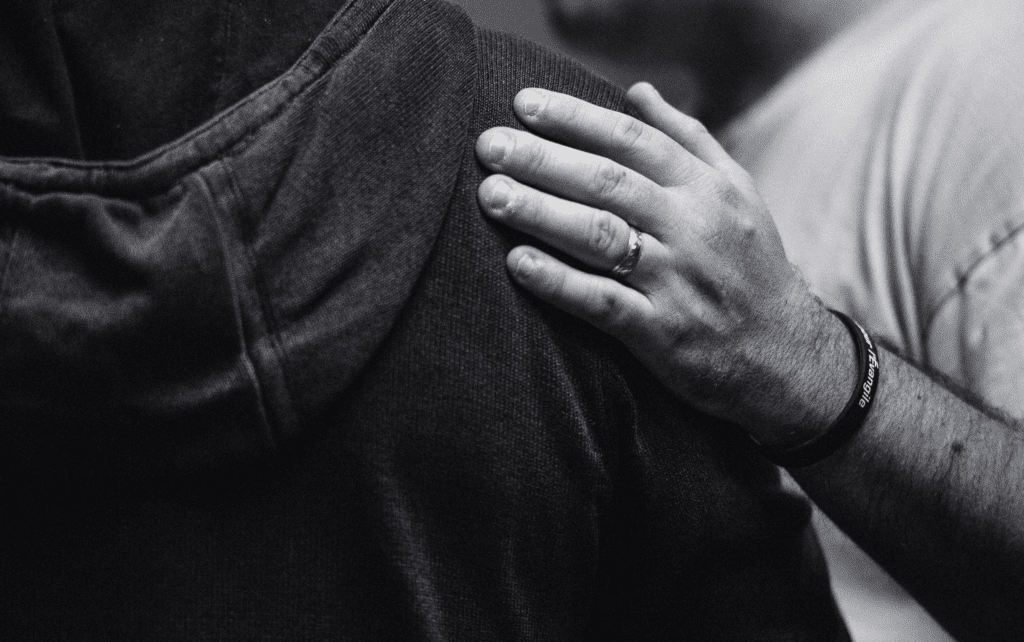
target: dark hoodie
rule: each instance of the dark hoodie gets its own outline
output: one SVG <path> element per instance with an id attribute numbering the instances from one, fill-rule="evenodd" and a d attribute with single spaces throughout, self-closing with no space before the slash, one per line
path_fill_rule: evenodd
<path id="1" fill-rule="evenodd" d="M 474 193 L 484 173 L 473 157 L 474 140 L 485 127 L 516 124 L 510 102 L 518 89 L 536 84 L 620 109 L 622 93 L 574 64 L 512 37 L 476 30 L 460 10 L 436 0 L 348 1 L 291 70 L 283 69 L 322 25 L 326 5 L 263 2 L 241 9 L 227 2 L 139 3 L 140 15 L 117 18 L 129 3 L 20 3 L 27 27 L 7 36 L 9 81 L 0 113 L 14 153 L 68 158 L 0 158 L 0 450 L 5 519 L 0 529 L 0 632 L 9 640 L 846 640 L 808 522 L 808 504 L 780 488 L 779 477 L 734 430 L 679 404 L 610 339 L 516 291 L 504 271 L 503 255 L 519 239 L 480 216 Z M 227 108 L 228 103 L 274 76 L 278 78 Z M 48 72 L 17 72 L 19 59 Z"/>

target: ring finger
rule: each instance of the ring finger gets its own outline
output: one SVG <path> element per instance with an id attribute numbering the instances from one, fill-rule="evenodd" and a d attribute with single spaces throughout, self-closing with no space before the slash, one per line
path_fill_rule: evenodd
<path id="1" fill-rule="evenodd" d="M 609 212 L 556 197 L 522 184 L 506 176 L 492 175 L 481 184 L 478 192 L 480 204 L 487 215 L 518 230 L 538 238 L 598 271 L 609 273 L 627 257 L 636 240 L 625 220 Z M 644 283 L 644 274 L 650 274 L 653 256 L 657 254 L 659 244 L 653 237 L 642 233 L 641 257 L 628 279 L 632 283 Z"/>

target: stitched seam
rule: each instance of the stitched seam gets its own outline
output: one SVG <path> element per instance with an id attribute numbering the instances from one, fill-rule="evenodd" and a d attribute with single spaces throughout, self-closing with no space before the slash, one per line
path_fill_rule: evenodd
<path id="1" fill-rule="evenodd" d="M 278 364 L 292 416 L 298 418 L 294 403 L 294 388 L 291 378 L 288 356 L 280 341 L 281 325 L 262 283 L 257 277 L 258 261 L 249 244 L 239 240 L 242 257 L 249 277 L 246 285 L 252 288 L 262 317 L 256 322 L 263 327 Z M 333 68 L 333 64 L 324 68 L 325 72 L 313 80 L 299 93 L 292 97 L 269 117 L 229 148 L 225 155 L 208 163 L 207 167 L 217 163 L 225 163 L 239 157 L 258 136 L 264 127 L 270 126 L 278 114 L 301 96 L 314 90 L 329 80 L 329 70 Z M 238 184 L 233 172 L 225 171 L 232 194 L 243 209 L 247 207 L 248 202 Z M 257 368 L 257 384 L 260 388 L 261 405 L 265 398 Z M 250 363 L 248 341 L 245 345 L 247 359 Z M 283 432 L 267 422 L 271 429 L 278 433 Z M 274 442 L 278 442 L 279 434 L 274 434 Z"/>
<path id="2" fill-rule="evenodd" d="M 958 295 L 964 291 L 976 272 L 985 262 L 994 257 L 1005 247 L 1024 234 L 1024 223 L 1011 230 L 991 247 L 991 249 L 974 260 L 957 278 L 957 283 L 945 294 L 939 298 L 933 310 L 929 314 L 924 328 L 926 336 L 930 333 L 932 324 L 946 306 Z"/>
<path id="3" fill-rule="evenodd" d="M 224 228 L 225 219 L 228 215 L 223 206 L 213 195 L 214 191 L 205 172 L 199 174 L 207 198 L 218 213 L 214 220 L 224 264 L 224 270 L 232 298 L 232 307 L 238 329 L 241 350 L 247 372 L 252 379 L 253 388 L 258 400 L 260 413 L 264 419 L 269 440 L 274 447 L 279 446 L 278 434 L 280 430 L 276 429 L 274 423 L 275 415 L 267 408 L 267 398 L 260 372 L 252 355 L 250 336 L 246 334 L 245 317 L 240 298 L 237 293 L 245 286 L 240 282 L 245 276 L 236 273 L 229 240 Z M 228 178 L 233 198 L 238 199 L 238 193 L 234 186 L 234 180 L 224 161 L 220 161 L 221 173 Z"/>
<path id="4" fill-rule="evenodd" d="M 206 162 L 184 168 L 169 185 L 161 184 L 158 189 L 147 191 L 135 191 L 130 188 L 122 190 L 109 190 L 118 194 L 113 198 L 134 198 L 155 196 L 169 192 L 191 175 L 207 170 L 211 167 L 226 160 L 234 159 L 244 153 L 264 129 L 274 124 L 277 118 L 295 102 L 307 94 L 312 92 L 329 80 L 329 72 L 334 67 L 327 67 L 322 74 L 313 79 L 298 92 L 284 100 L 278 107 L 259 123 L 255 123 L 249 130 L 240 133 L 235 141 L 225 146 L 221 153 L 208 159 L 199 159 Z M 35 185 L 25 185 L 16 180 L 0 178 L 0 185 L 25 194 L 70 194 L 107 195 L 101 190 L 48 189 L 44 186 L 36 190 L 31 189 Z M 31 159 L 10 159 L 14 163 L 33 163 Z M 71 169 L 79 170 L 82 166 L 72 166 Z"/>
<path id="5" fill-rule="evenodd" d="M 268 125 L 296 100 L 309 92 L 331 73 L 336 63 L 358 46 L 393 5 L 389 5 L 385 10 L 368 21 L 368 27 L 345 48 L 337 51 L 329 58 L 324 59 L 315 42 L 287 72 L 252 93 L 179 139 L 135 159 L 126 161 L 100 162 L 78 161 L 62 158 L 45 159 L 16 157 L 3 159 L 3 163 L 13 165 L 42 165 L 79 171 L 94 171 L 127 173 L 157 162 L 193 141 L 232 117 L 235 113 L 252 105 L 260 103 L 265 94 L 279 90 L 286 80 L 301 71 L 309 71 L 312 59 L 316 58 L 321 68 L 303 80 L 302 84 L 283 97 L 275 109 L 258 122 L 239 128 L 233 141 L 224 145 L 222 154 L 195 165 L 187 165 L 181 170 L 182 174 L 213 164 Z M 348 15 L 350 9 L 356 4 L 356 0 L 349 0 L 318 37 L 318 41 Z M 27 192 L 17 181 L 0 179 L 0 184 L 11 184 Z"/>
<path id="6" fill-rule="evenodd" d="M 247 278 L 246 286 L 251 288 L 260 311 L 260 319 L 252 320 L 262 326 L 277 363 L 288 405 L 287 414 L 298 421 L 298 414 L 294 401 L 294 387 L 291 378 L 291 370 L 288 366 L 289 361 L 288 356 L 281 342 L 281 324 L 262 282 L 258 277 L 258 261 L 250 244 L 239 239 L 238 244 L 241 249 L 241 260 L 245 262 Z M 248 200 L 242 192 L 233 172 L 227 171 L 226 175 L 233 196 L 244 210 L 248 210 Z M 278 427 L 275 437 L 280 438 L 284 436 L 283 427 Z"/>

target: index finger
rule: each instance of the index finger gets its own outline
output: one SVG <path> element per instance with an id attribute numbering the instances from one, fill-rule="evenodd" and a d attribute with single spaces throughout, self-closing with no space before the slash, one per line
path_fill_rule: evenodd
<path id="1" fill-rule="evenodd" d="M 629 115 L 603 108 L 565 94 L 534 88 L 527 88 L 518 93 L 514 101 L 515 112 L 531 130 L 575 148 L 608 158 L 666 187 L 688 183 L 711 171 L 711 167 L 667 134 Z"/>

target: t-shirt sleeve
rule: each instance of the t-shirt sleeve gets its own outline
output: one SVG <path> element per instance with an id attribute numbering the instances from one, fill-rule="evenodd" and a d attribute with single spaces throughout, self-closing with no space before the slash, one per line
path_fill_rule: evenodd
<path id="1" fill-rule="evenodd" d="M 920 122 L 911 130 L 915 135 L 909 142 L 918 160 L 903 171 L 907 179 L 916 244 L 911 259 L 921 297 L 923 361 L 993 404 L 1017 416 L 1024 415 L 1024 398 L 1020 393 L 1024 373 L 1024 248 L 1024 56 L 1021 52 L 1024 12 L 1014 3 L 990 2 L 972 11 L 965 20 L 945 22 L 930 51 L 920 62 L 923 72 L 907 102 Z"/>

